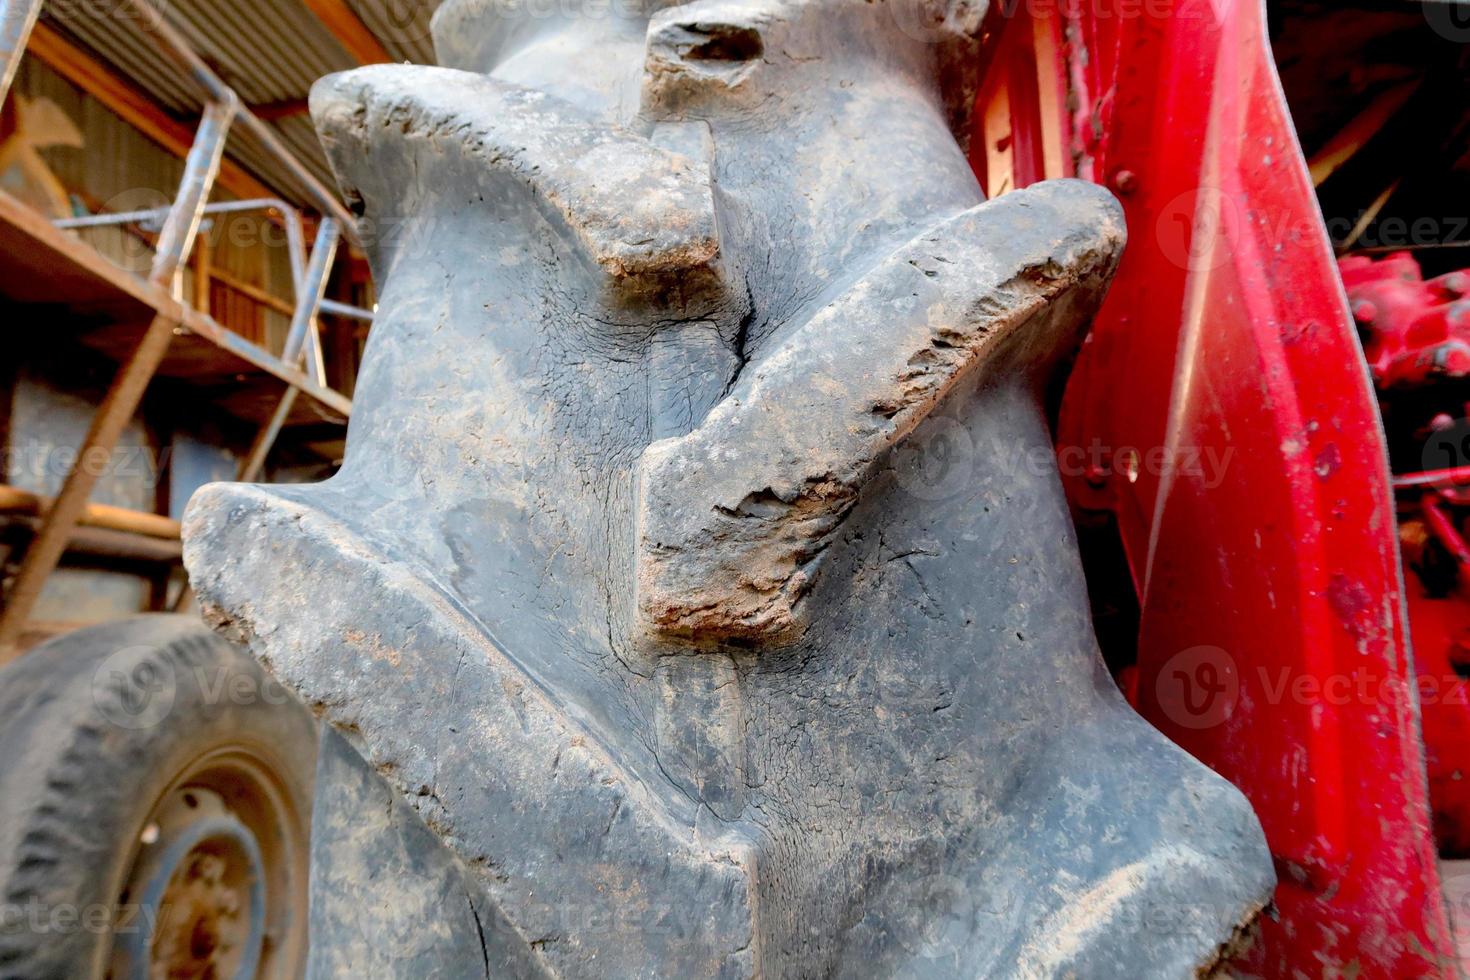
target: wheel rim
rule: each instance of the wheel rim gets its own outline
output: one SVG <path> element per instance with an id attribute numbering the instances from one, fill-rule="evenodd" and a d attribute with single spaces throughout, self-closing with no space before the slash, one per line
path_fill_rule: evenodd
<path id="1" fill-rule="evenodd" d="M 144 884 L 142 907 L 160 912 L 142 918 L 139 929 L 125 939 L 127 954 L 132 961 L 131 980 L 152 980 L 157 977 L 233 977 L 245 980 L 254 976 L 260 963 L 265 911 L 265 874 L 259 847 L 249 829 L 232 817 L 212 817 L 189 824 L 163 851 Z"/>
<path id="2" fill-rule="evenodd" d="M 307 845 L 305 821 L 268 760 L 244 745 L 209 752 L 186 768 L 152 808 L 139 833 L 136 849 L 119 895 L 119 908 L 135 910 L 133 930 L 118 930 L 109 974 L 116 980 L 240 980 L 291 974 L 305 936 Z"/>

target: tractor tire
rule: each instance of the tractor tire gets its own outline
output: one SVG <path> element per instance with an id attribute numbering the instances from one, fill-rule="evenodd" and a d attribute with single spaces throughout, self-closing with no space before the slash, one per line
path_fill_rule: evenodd
<path id="1" fill-rule="evenodd" d="M 381 289 L 340 473 L 317 486 L 210 485 L 195 495 L 185 518 L 185 558 L 207 622 L 244 644 L 321 711 L 476 876 L 495 921 L 526 944 L 536 970 L 555 977 L 1178 977 L 1210 972 L 1240 943 L 1274 888 L 1271 857 L 1246 799 L 1131 713 L 1100 660 L 1043 400 L 1105 294 L 1126 239 L 1120 206 L 1104 189 L 1076 180 L 1050 180 L 985 201 L 963 143 L 977 86 L 986 4 L 969 0 L 738 0 L 565 4 L 445 0 L 433 21 L 440 67 L 379 65 L 321 80 L 310 108 Z M 403 932 L 363 914 L 359 942 Z M 408 900 L 386 914 L 424 915 Z"/>
<path id="2" fill-rule="evenodd" d="M 306 956 L 309 826 L 317 740 L 317 726 L 310 713 L 247 655 L 186 616 L 150 616 L 80 630 L 48 641 L 0 674 L 0 976 L 8 980 L 143 980 L 154 977 L 255 977 L 285 980 L 300 976 Z"/>

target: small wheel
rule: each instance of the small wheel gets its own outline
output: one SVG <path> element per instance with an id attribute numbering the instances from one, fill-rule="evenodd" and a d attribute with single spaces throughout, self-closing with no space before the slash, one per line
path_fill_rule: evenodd
<path id="1" fill-rule="evenodd" d="M 306 956 L 310 813 L 318 731 L 313 717 L 251 658 L 188 617 L 153 616 L 81 630 L 38 647 L 0 674 L 0 979 L 225 980 L 229 978 L 292 978 L 302 975 Z"/>

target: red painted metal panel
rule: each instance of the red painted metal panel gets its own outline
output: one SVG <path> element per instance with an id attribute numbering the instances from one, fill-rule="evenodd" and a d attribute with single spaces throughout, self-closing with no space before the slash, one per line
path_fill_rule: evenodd
<path id="1" fill-rule="evenodd" d="M 1034 17 L 1060 19 L 1065 45 L 1061 62 L 1071 102 L 1069 173 L 1105 182 L 1121 195 L 1131 239 L 1115 285 L 1077 364 L 1064 398 L 1057 437 L 1068 487 L 1077 508 L 1114 512 L 1140 600 L 1137 688 L 1139 709 L 1171 737 L 1239 786 L 1255 804 L 1274 854 L 1281 886 L 1260 938 L 1236 968 L 1270 977 L 1453 975 L 1450 934 L 1438 880 L 1383 433 L 1367 371 L 1268 48 L 1261 7 L 1250 0 L 1178 0 L 1169 4 L 1095 0 L 1086 9 L 1014 10 L 998 30 L 991 71 L 1019 60 L 1003 50 L 1041 35 L 1020 25 Z M 991 152 L 996 120 L 982 116 L 975 146 Z M 1043 126 L 1012 99 L 1011 129 Z M 1100 463 L 1089 472 L 1065 464 L 1077 448 Z"/>

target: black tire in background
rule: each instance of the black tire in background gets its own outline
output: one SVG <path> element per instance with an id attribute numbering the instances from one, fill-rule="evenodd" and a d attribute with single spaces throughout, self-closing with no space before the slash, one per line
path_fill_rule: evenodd
<path id="1" fill-rule="evenodd" d="M 290 979 L 301 974 L 306 955 L 309 829 L 318 730 L 314 718 L 250 657 L 187 616 L 149 616 L 77 631 L 39 646 L 0 674 L 0 980 L 240 976 Z"/>

